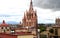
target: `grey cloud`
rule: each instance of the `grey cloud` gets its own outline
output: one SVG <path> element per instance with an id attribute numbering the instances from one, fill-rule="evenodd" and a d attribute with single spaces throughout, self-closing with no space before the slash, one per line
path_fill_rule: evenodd
<path id="1" fill-rule="evenodd" d="M 46 9 L 51 9 L 56 10 L 60 10 L 60 0 L 34 0 L 33 2 L 35 6 Z"/>

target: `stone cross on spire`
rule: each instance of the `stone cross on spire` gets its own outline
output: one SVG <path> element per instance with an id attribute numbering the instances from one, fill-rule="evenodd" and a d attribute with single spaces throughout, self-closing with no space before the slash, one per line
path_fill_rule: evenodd
<path id="1" fill-rule="evenodd" d="M 31 0 L 30 5 L 29 11 L 33 10 L 33 7 L 32 0 Z"/>

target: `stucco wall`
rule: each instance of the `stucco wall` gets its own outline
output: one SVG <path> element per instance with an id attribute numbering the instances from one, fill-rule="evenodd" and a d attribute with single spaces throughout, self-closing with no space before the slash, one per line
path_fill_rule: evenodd
<path id="1" fill-rule="evenodd" d="M 58 30 L 58 36 L 60 36 L 60 27 Z"/>
<path id="2" fill-rule="evenodd" d="M 17 38 L 17 36 L 15 35 L 4 34 L 0 34 L 0 38 Z"/>
<path id="3" fill-rule="evenodd" d="M 31 35 L 24 35 L 20 36 L 17 36 L 17 38 L 33 38 L 35 36 Z"/>

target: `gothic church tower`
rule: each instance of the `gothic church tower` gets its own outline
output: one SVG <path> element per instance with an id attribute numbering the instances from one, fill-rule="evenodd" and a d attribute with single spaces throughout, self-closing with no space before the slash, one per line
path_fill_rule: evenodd
<path id="1" fill-rule="evenodd" d="M 31 27 L 36 27 L 37 23 L 37 16 L 36 11 L 34 11 L 33 7 L 32 0 L 31 0 L 29 10 L 25 12 L 27 13 L 24 13 L 24 17 L 22 21 L 23 21 L 23 26 L 26 27 L 26 26 Z"/>

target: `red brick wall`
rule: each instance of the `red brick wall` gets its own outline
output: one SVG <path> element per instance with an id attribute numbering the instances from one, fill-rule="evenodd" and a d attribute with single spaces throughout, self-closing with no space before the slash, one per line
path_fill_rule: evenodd
<path id="1" fill-rule="evenodd" d="M 0 34 L 0 38 L 17 38 L 17 35 L 13 35 L 5 34 Z"/>

